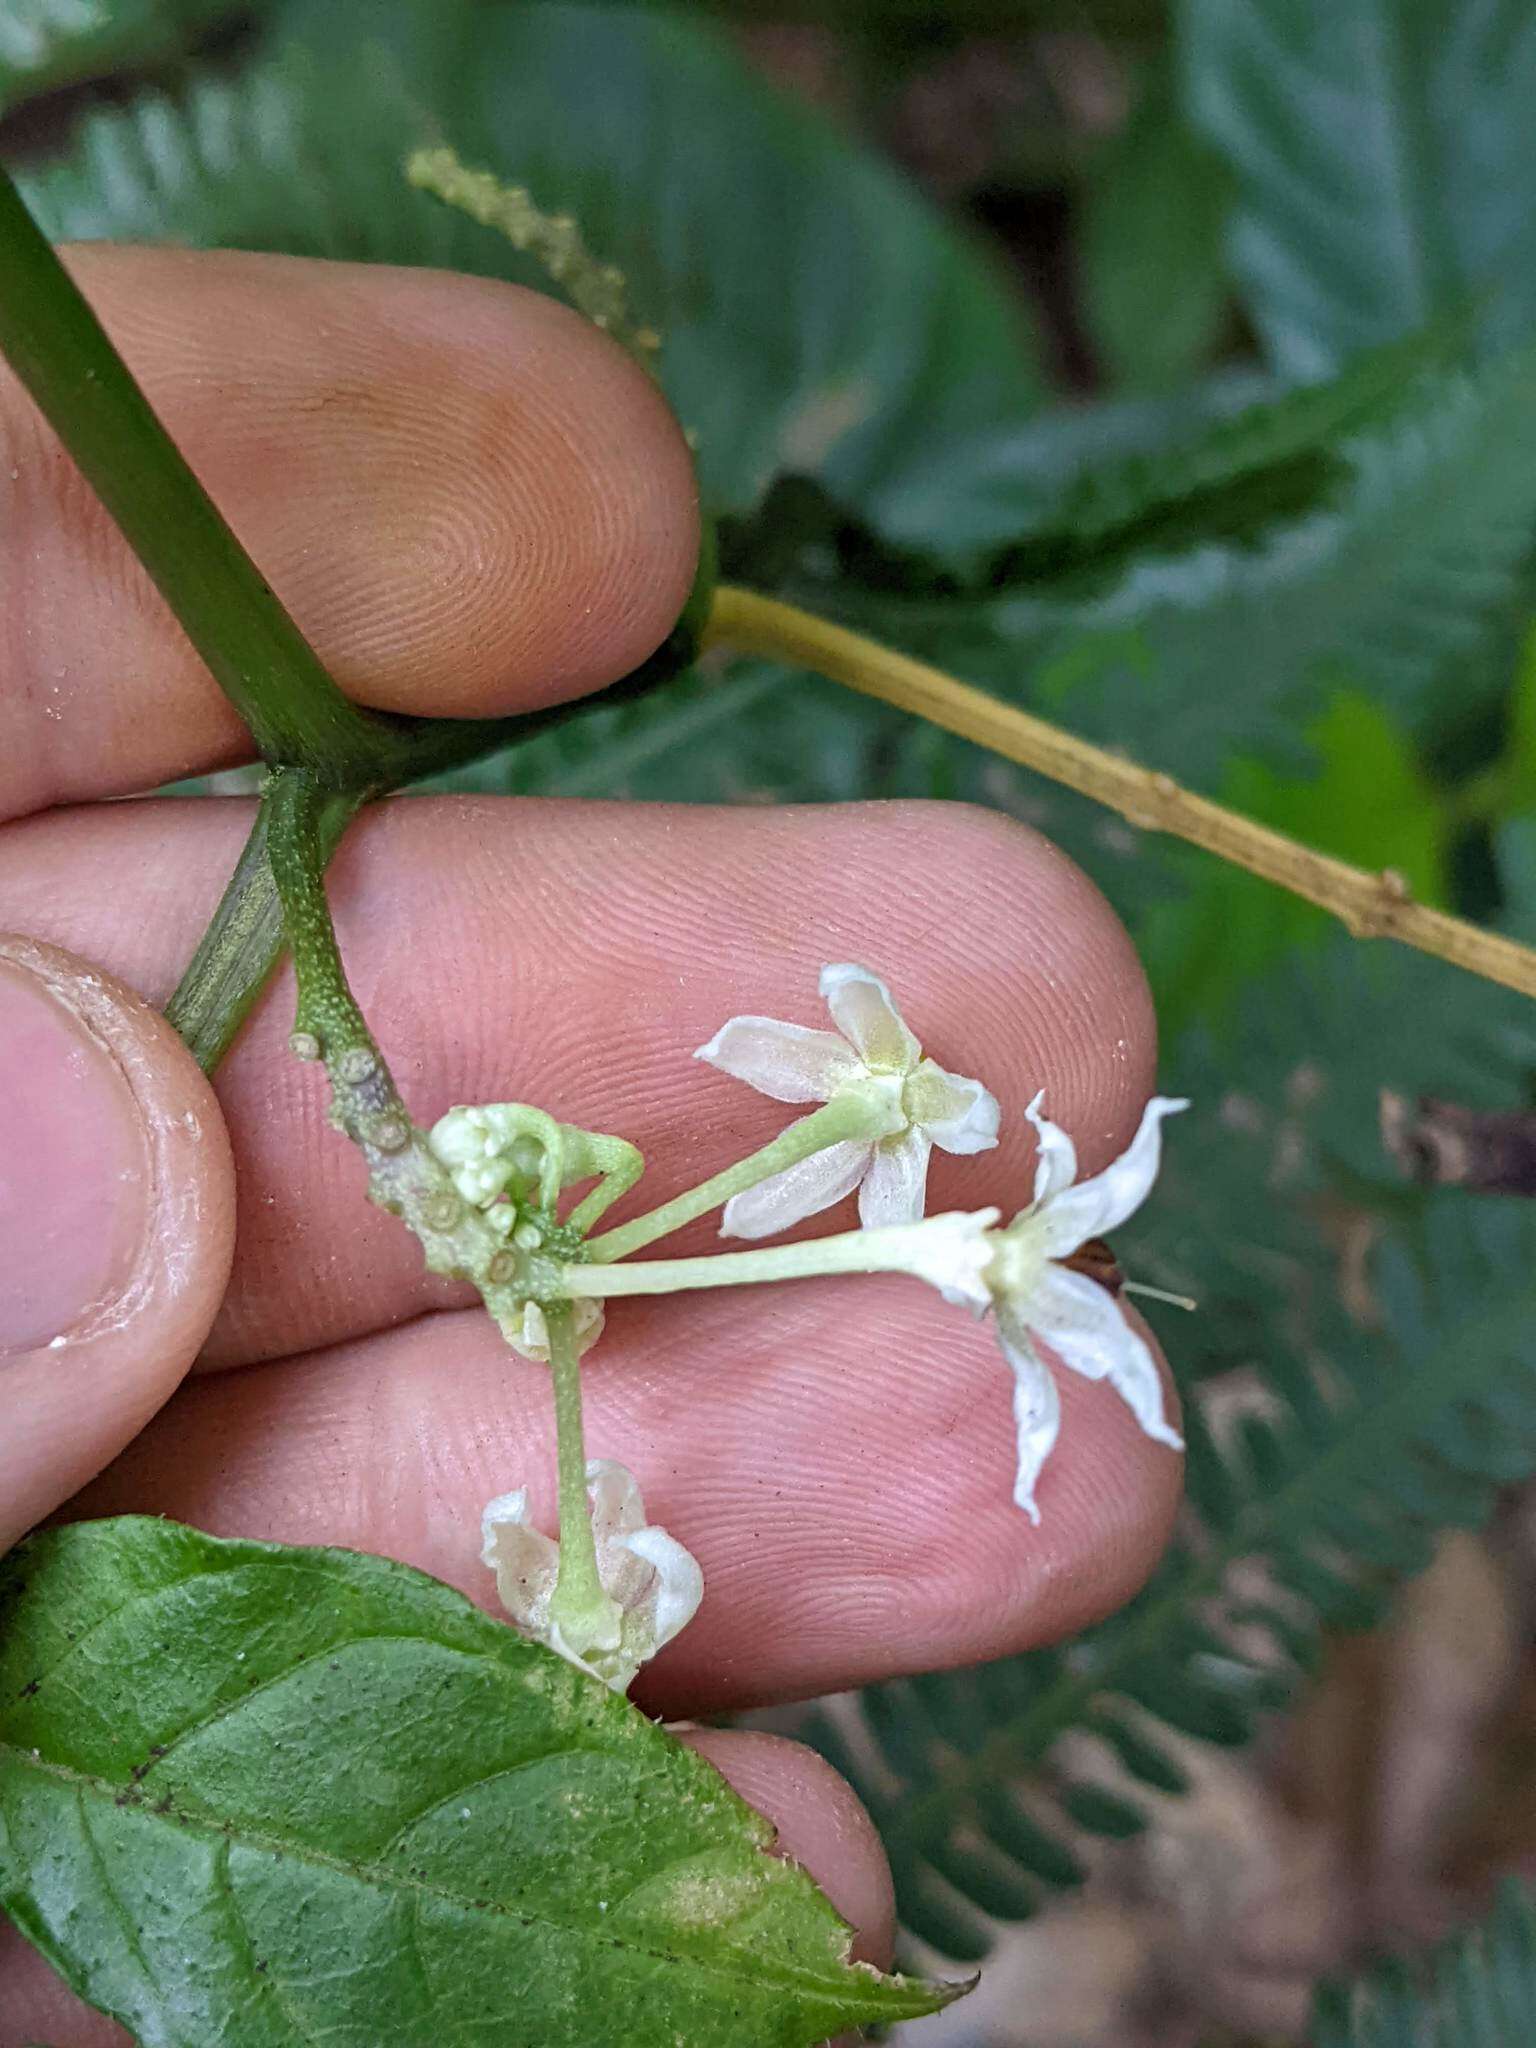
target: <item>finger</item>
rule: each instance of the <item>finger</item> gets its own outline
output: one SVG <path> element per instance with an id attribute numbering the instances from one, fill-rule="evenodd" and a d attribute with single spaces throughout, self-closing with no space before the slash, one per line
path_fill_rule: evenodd
<path id="1" fill-rule="evenodd" d="M 1039 1529 L 1013 1505 L 1012 1383 L 992 1331 L 911 1279 L 835 1279 L 617 1304 L 583 1371 L 589 1456 L 618 1459 L 638 1476 L 647 1513 L 692 1550 L 704 1571 L 705 1597 L 697 1617 L 644 1675 L 639 1696 L 665 1714 L 714 1712 L 1002 1656 L 1073 1632 L 1120 1604 L 1140 1585 L 1165 1540 L 1178 1495 L 1180 1459 L 1146 1437 L 1113 1389 L 1061 1372 L 1062 1435 L 1039 1483 Z M 194 1378 L 134 1445 L 71 1507 L 72 1514 L 165 1513 L 216 1533 L 355 1547 L 404 1559 L 498 1612 L 494 1582 L 479 1560 L 481 1510 L 490 1499 L 527 1485 L 534 1522 L 553 1531 L 555 1446 L 548 1370 L 512 1356 L 480 1311 L 459 1311 L 297 1361 Z"/>
<path id="2" fill-rule="evenodd" d="M 714 1765 L 748 1803 L 757 1807 L 778 1830 L 778 1852 L 803 1864 L 855 1931 L 854 1955 L 882 1966 L 889 1962 L 894 1915 L 891 1879 L 877 1834 L 852 1789 L 818 1756 L 796 1743 L 753 1731 L 688 1730 L 682 1738 Z M 0 2044 L 45 2040 L 57 2048 L 130 2048 L 127 2033 L 76 2001 L 36 1951 L 0 1924 Z"/>
<path id="3" fill-rule="evenodd" d="M 454 715 L 499 713 L 565 699 L 617 678 L 652 652 L 677 620 L 695 569 L 699 531 L 691 462 L 679 428 L 650 380 L 605 336 L 555 300 L 511 286 L 450 274 L 259 255 L 88 246 L 72 252 L 71 267 L 156 409 L 265 575 L 348 694 L 382 709 Z M 249 756 L 245 733 L 122 539 L 12 376 L 0 368 L 0 615 L 6 623 L 9 706 L 0 775 L 0 816 L 130 790 Z"/>
<path id="4" fill-rule="evenodd" d="M 167 1398 L 205 1339 L 227 1281 L 233 1242 L 233 1178 L 227 1143 L 212 1091 L 171 1029 L 136 996 L 83 962 L 29 940 L 0 936 L 0 1452 L 0 1552 L 105 1464 Z"/>
<path id="5" fill-rule="evenodd" d="M 730 1014 L 753 1010 L 818 1023 L 817 973 L 825 960 L 860 959 L 886 975 L 925 1048 L 948 1069 L 981 1076 L 1003 1102 L 1002 1144 L 976 1159 L 934 1154 L 929 1206 L 1024 1205 L 1033 1147 L 1022 1110 L 1040 1087 L 1091 1172 L 1124 1147 L 1151 1085 L 1155 1044 L 1145 983 L 1123 932 L 1086 878 L 1032 832 L 985 811 L 925 804 L 730 811 L 455 799 L 384 804 L 358 821 L 329 883 L 351 978 L 418 1120 L 428 1123 L 455 1101 L 522 1100 L 639 1143 L 650 1165 L 643 1185 L 613 1219 L 659 1202 L 768 1140 L 788 1118 L 784 1108 L 690 1057 Z M 242 1363 L 341 1340 L 465 1297 L 424 1276 L 419 1250 L 397 1223 L 366 1205 L 362 1165 L 324 1120 L 324 1077 L 290 1058 L 291 992 L 279 983 L 217 1076 L 240 1171 L 240 1237 L 230 1295 L 210 1348 L 218 1363 Z M 0 835 L 0 918 L 99 958 L 160 1001 L 174 984 L 249 824 L 244 804 L 112 805 L 13 825 Z M 668 1250 L 718 1246 L 713 1217 Z M 822 1224 L 851 1227 L 851 1201 Z"/>

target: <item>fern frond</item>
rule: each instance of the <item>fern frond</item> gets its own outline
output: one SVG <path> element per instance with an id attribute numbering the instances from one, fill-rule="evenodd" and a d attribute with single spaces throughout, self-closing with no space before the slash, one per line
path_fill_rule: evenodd
<path id="1" fill-rule="evenodd" d="M 1422 1958 L 1388 1960 L 1353 1982 L 1329 1984 L 1318 1990 L 1308 2036 L 1312 2048 L 1525 2048 L 1536 2039 L 1536 1900 L 1527 1886 L 1512 1880 L 1503 1887 L 1491 1913 L 1480 1925 L 1456 1935 Z"/>

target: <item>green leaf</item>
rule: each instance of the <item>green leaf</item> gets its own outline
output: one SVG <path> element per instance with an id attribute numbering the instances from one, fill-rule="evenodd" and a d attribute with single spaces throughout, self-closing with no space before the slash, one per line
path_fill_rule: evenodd
<path id="1" fill-rule="evenodd" d="M 1515 812 L 1536 811 L 1536 627 L 1527 624 L 1520 640 L 1509 701 L 1508 727 L 1502 756 L 1498 768 L 1501 806 Z"/>
<path id="2" fill-rule="evenodd" d="M 750 73 L 721 36 L 678 15 L 621 7 L 532 5 L 503 0 L 294 0 L 279 10 L 265 47 L 273 56 L 232 86 L 205 80 L 174 100 L 154 95 L 87 119 L 67 160 L 36 177 L 28 192 L 54 235 L 157 238 L 456 268 L 544 286 L 543 276 L 495 235 L 404 186 L 400 160 L 414 143 L 446 137 L 466 162 L 528 187 L 542 208 L 574 213 L 589 247 L 625 270 L 636 310 L 665 336 L 661 374 L 680 416 L 697 435 L 705 492 L 718 505 L 749 504 L 782 467 L 815 467 L 835 489 L 898 531 L 922 520 L 906 482 L 951 445 L 973 443 L 1031 409 L 1038 390 L 1022 314 L 985 262 L 881 163 Z M 958 530 L 985 512 L 950 506 Z"/>
<path id="3" fill-rule="evenodd" d="M 372 1556 L 215 1539 L 168 1522 L 127 1517 L 38 1535 L 0 1564 L 0 1896 L 21 1929 L 87 1999 L 160 2048 L 296 2048 L 319 2039 L 360 2048 L 441 2048 L 446 2041 L 546 2048 L 722 2048 L 722 2044 L 812 2044 L 852 2024 L 930 2012 L 954 1994 L 846 1963 L 848 1931 L 800 1868 L 767 1854 L 772 1832 L 709 1767 L 622 1700 L 420 1573 Z"/>
<path id="4" fill-rule="evenodd" d="M 1035 451 L 1050 417 L 1030 428 L 1016 468 L 1025 530 L 970 556 L 892 544 L 811 476 L 780 476 L 751 516 L 725 522 L 722 533 L 722 573 L 769 588 L 788 579 L 807 551 L 833 551 L 839 580 L 900 599 L 1048 597 L 1112 588 L 1136 568 L 1227 545 L 1251 549 L 1341 498 L 1353 477 L 1352 446 L 1370 431 L 1416 417 L 1435 402 L 1435 373 L 1451 367 L 1460 341 L 1455 325 L 1445 324 L 1366 354 L 1335 379 L 1229 410 L 1220 406 L 1193 437 L 1158 434 L 1151 449 L 1136 447 L 1100 462 L 1081 461 L 1032 504 L 1039 463 Z"/>
<path id="5" fill-rule="evenodd" d="M 34 95 L 127 67 L 141 67 L 175 55 L 193 44 L 220 21 L 249 10 L 238 0 L 10 0 L 0 13 L 0 111 L 8 111 Z"/>
<path id="6" fill-rule="evenodd" d="M 1528 1886 L 1511 1880 L 1502 1889 L 1493 1910 L 1482 1924 L 1458 1934 L 1421 1958 L 1388 1960 L 1353 1982 L 1326 1985 L 1318 1992 L 1307 2037 L 1312 2048 L 1513 2048 L 1536 2039 L 1536 1903 Z"/>
<path id="7" fill-rule="evenodd" d="M 1154 392 L 1174 389 L 1205 368 L 1220 342 L 1230 306 L 1224 235 L 1230 193 L 1225 162 L 1190 130 L 1161 71 L 1150 78 L 1126 128 L 1094 170 L 1086 188 L 1081 233 L 1081 288 L 1085 321 L 1102 366 L 1112 383 L 1124 389 Z"/>
<path id="8" fill-rule="evenodd" d="M 1498 345 L 1529 333 L 1536 318 L 1536 130 L 1536 17 L 1523 0 L 1187 0 L 1183 20 L 1188 100 L 1193 116 L 1225 156 L 1238 183 L 1231 256 L 1251 313 L 1279 370 L 1299 378 L 1328 374 L 1355 350 L 1416 328 L 1439 311 L 1476 298 L 1489 339 Z"/>

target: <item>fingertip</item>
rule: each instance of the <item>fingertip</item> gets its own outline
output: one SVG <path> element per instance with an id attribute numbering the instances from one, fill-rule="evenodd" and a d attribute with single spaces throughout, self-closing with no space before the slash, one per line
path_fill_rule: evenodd
<path id="1" fill-rule="evenodd" d="M 846 1780 L 821 1756 L 801 1743 L 761 1731 L 690 1729 L 681 1732 L 681 1739 L 715 1765 L 739 1795 L 772 1822 L 778 1834 L 777 1852 L 804 1866 L 855 1933 L 853 1957 L 887 1968 L 894 1947 L 895 1911 L 891 1874 L 882 1843 L 867 1810 Z"/>
<path id="2" fill-rule="evenodd" d="M 366 576 L 337 667 L 343 687 L 379 709 L 453 716 L 503 715 L 586 694 L 624 675 L 651 655 L 673 628 L 688 598 L 699 558 L 700 516 L 692 459 L 680 426 L 655 382 L 625 351 L 572 309 L 536 291 L 448 273 L 381 271 L 355 283 L 356 320 L 370 331 L 376 362 L 365 400 L 370 429 L 383 408 L 398 413 L 393 434 L 364 437 L 369 488 L 357 477 L 347 503 L 359 514 L 358 549 L 375 548 L 394 600 L 368 614 Z M 326 462 L 349 423 L 344 396 L 315 422 L 314 461 Z"/>

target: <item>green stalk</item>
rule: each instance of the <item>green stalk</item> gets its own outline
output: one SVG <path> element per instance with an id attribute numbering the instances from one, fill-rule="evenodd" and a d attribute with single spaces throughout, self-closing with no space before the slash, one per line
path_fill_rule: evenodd
<path id="1" fill-rule="evenodd" d="M 302 760 L 330 784 L 351 786 L 400 777 L 403 741 L 392 727 L 360 711 L 342 694 L 224 520 L 151 407 L 85 299 L 30 216 L 10 178 L 0 171 L 0 349 L 140 559 L 193 645 L 251 730 L 268 760 Z"/>
<path id="2" fill-rule="evenodd" d="M 295 1034 L 315 1040 L 314 1056 L 323 1058 L 334 1083 L 349 1053 L 370 1054 L 388 1087 L 388 1111 L 404 1118 L 404 1108 L 349 986 L 337 945 L 323 880 L 327 852 L 322 835 L 327 798 L 307 769 L 281 768 L 274 771 L 261 803 L 267 826 L 267 858 L 281 905 L 283 934 L 294 961 L 297 989 Z"/>
<path id="3" fill-rule="evenodd" d="M 750 1251 L 628 1264 L 568 1264 L 560 1270 L 560 1289 L 571 1298 L 650 1296 L 700 1289 L 840 1274 L 905 1273 L 947 1290 L 965 1279 L 965 1262 L 956 1257 L 956 1246 L 963 1238 L 993 1230 L 999 1218 L 996 1208 L 971 1212 L 941 1213 L 916 1223 L 875 1227 Z"/>
<path id="4" fill-rule="evenodd" d="M 218 908 L 166 1010 L 206 1072 L 212 1072 L 229 1047 L 284 949 L 282 912 L 266 860 L 267 816 L 261 811 Z M 608 688 L 581 699 L 497 720 L 407 720 L 411 776 L 426 775 L 531 738 L 593 712 L 635 699 L 690 664 L 695 650 L 692 628 L 685 619 L 652 658 Z M 318 797 L 314 842 L 324 870 L 352 818 L 365 803 L 390 791 L 385 789 L 336 791 Z"/>
<path id="5" fill-rule="evenodd" d="M 588 1500 L 580 1364 L 573 1336 L 573 1310 L 568 1306 L 551 1306 L 546 1312 L 557 1437 L 558 1500 L 560 1553 L 557 1580 L 550 1611 L 569 1644 L 580 1655 L 594 1647 L 594 1628 L 599 1636 L 610 1633 L 614 1605 L 601 1585 Z"/>
<path id="6" fill-rule="evenodd" d="M 617 1260 L 673 1232 L 741 1193 L 833 1144 L 859 1139 L 875 1140 L 891 1132 L 892 1120 L 889 1102 L 852 1093 L 842 1095 L 793 1124 L 759 1150 L 656 1209 L 587 1241 L 588 1257 L 599 1264 Z"/>
<path id="7" fill-rule="evenodd" d="M 263 802 L 225 893 L 165 1011 L 204 1071 L 211 1074 L 229 1048 L 283 949 L 283 913 L 267 855 L 269 808 Z M 322 861 L 327 862 L 362 801 L 361 795 L 340 792 L 324 798 L 318 807 L 317 846 Z"/>

